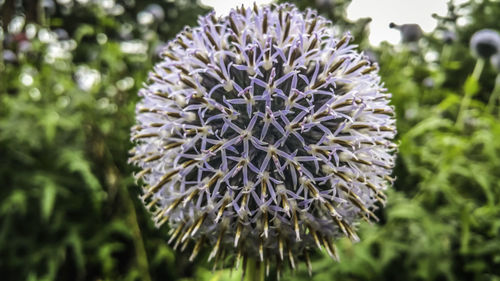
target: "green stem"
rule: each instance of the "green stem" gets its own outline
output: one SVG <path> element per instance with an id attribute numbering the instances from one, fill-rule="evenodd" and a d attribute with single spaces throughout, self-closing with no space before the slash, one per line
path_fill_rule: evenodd
<path id="1" fill-rule="evenodd" d="M 0 73 L 2 73 L 5 67 L 4 65 L 3 54 L 3 47 L 4 35 L 3 24 L 1 20 L 0 22 Z"/>
<path id="2" fill-rule="evenodd" d="M 493 113 L 494 108 L 500 96 L 500 72 L 496 77 L 494 89 L 493 89 L 492 93 L 488 102 L 487 109 L 488 112 Z"/>
<path id="3" fill-rule="evenodd" d="M 461 103 L 457 118 L 456 124 L 461 130 L 463 127 L 463 116 L 469 105 L 474 94 L 474 92 L 469 91 L 466 86 L 465 93 L 465 95 Z M 485 60 L 481 58 L 480 57 L 477 61 L 471 77 L 476 83 L 478 83 L 485 64 Z"/>
<path id="4" fill-rule="evenodd" d="M 46 19 L 45 10 L 43 6 L 43 5 L 45 1 L 38 1 L 37 5 L 37 9 L 38 21 L 41 26 L 46 27 Z"/>
<path id="5" fill-rule="evenodd" d="M 479 81 L 481 74 L 484 68 L 485 62 L 486 61 L 482 58 L 479 58 L 477 61 L 477 62 L 473 71 L 472 76 L 476 81 Z"/>
<path id="6" fill-rule="evenodd" d="M 265 280 L 264 275 L 264 267 L 262 263 L 261 262 L 257 262 L 256 260 L 252 258 L 248 258 L 246 264 L 245 277 L 244 281 L 263 281 Z"/>
<path id="7" fill-rule="evenodd" d="M 151 277 L 150 277 L 148 260 L 143 238 L 139 225 L 133 200 L 132 201 L 130 193 L 124 185 L 119 193 L 122 194 L 122 198 L 128 210 L 128 224 L 131 229 L 135 251 L 138 268 L 141 275 L 141 280 L 151 281 Z"/>
<path id="8" fill-rule="evenodd" d="M 118 192 L 121 200 L 122 200 L 127 213 L 126 218 L 126 222 L 131 231 L 133 238 L 134 249 L 138 270 L 141 276 L 140 280 L 148 281 L 152 280 L 150 275 L 148 258 L 142 233 L 139 224 L 136 210 L 132 196 L 127 187 L 122 184 L 121 181 L 116 181 L 110 185 L 112 185 L 112 191 L 108 191 L 108 194 L 114 192 Z M 113 178 L 120 179 L 119 169 L 116 165 L 112 164 L 106 168 L 110 173 L 114 174 Z M 111 151 L 104 141 L 103 143 L 104 148 L 109 158 L 106 160 L 110 163 L 115 163 Z"/>
<path id="9" fill-rule="evenodd" d="M 446 67 L 447 64 L 451 56 L 451 51 L 452 49 L 450 45 L 446 44 L 445 44 L 442 49 L 441 58 L 441 63 Z"/>

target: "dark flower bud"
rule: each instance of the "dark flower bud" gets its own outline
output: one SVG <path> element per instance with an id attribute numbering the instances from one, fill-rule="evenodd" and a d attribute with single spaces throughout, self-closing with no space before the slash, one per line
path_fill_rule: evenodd
<path id="1" fill-rule="evenodd" d="M 470 47 L 472 52 L 474 56 L 477 56 L 483 58 L 489 58 L 496 53 L 497 53 L 500 48 L 500 36 L 497 31 L 489 29 L 483 29 L 473 34 L 470 41 Z"/>
<path id="2" fill-rule="evenodd" d="M 418 24 L 408 24 L 398 25 L 394 23 L 391 22 L 389 26 L 391 28 L 392 28 L 396 29 L 400 31 L 401 37 L 403 43 L 417 42 L 422 36 L 423 35 L 423 31 L 422 30 Z"/>
<path id="3" fill-rule="evenodd" d="M 455 32 L 448 30 L 444 30 L 442 34 L 442 40 L 443 40 L 445 44 L 451 44 L 457 40 L 457 34 Z"/>

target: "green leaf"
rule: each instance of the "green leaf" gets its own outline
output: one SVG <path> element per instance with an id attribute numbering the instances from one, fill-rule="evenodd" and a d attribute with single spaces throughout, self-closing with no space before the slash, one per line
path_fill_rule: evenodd
<path id="1" fill-rule="evenodd" d="M 464 90 L 466 94 L 466 95 L 471 96 L 475 95 L 479 90 L 480 87 L 478 82 L 474 77 L 470 76 L 469 76 L 466 81 L 464 85 Z"/>
<path id="2" fill-rule="evenodd" d="M 101 185 L 99 181 L 92 171 L 90 164 L 87 160 L 82 152 L 71 148 L 67 148 L 62 152 L 61 159 L 61 165 L 67 166 L 68 170 L 80 174 L 88 188 L 96 192 L 96 195 L 100 194 L 101 190 Z"/>
<path id="3" fill-rule="evenodd" d="M 83 250 L 83 244 L 82 240 L 78 234 L 77 230 L 73 229 L 67 239 L 67 242 L 72 249 L 73 251 L 73 255 L 76 262 L 77 268 L 80 273 L 84 273 L 85 269 L 84 267 L 85 265 L 85 258 Z"/>
<path id="4" fill-rule="evenodd" d="M 50 218 L 51 215 L 53 210 L 56 197 L 56 194 L 57 188 L 53 181 L 49 180 L 48 179 L 44 185 L 41 202 L 41 215 L 43 220 L 46 221 Z"/>

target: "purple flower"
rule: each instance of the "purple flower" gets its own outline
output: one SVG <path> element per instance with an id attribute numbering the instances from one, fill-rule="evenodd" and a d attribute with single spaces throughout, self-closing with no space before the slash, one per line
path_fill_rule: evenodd
<path id="1" fill-rule="evenodd" d="M 233 9 L 228 17 L 218 18 L 213 12 L 199 19 L 199 28 L 187 28 L 166 46 L 162 53 L 163 60 L 156 65 L 140 95 L 142 99 L 137 106 L 137 124 L 132 130 L 132 139 L 136 145 L 129 160 L 142 169 L 135 177 L 144 181 L 142 200 L 152 213 L 157 226 L 168 222 L 172 230 L 169 242 L 182 249 L 192 248 L 191 260 L 207 245 L 212 249 L 208 260 L 215 259 L 215 265 L 229 255 L 232 264 L 237 266 L 242 258 L 254 258 L 268 265 L 275 263 L 280 265 L 286 261 L 294 268 L 298 258 L 304 259 L 310 268 L 308 252 L 315 247 L 324 248 L 334 259 L 338 259 L 333 240 L 343 236 L 359 240 L 354 228 L 360 219 L 375 220 L 376 202 L 385 203 L 384 191 L 392 181 L 390 176 L 394 163 L 395 146 L 392 140 L 396 132 L 393 108 L 389 104 L 390 95 L 379 80 L 377 65 L 371 63 L 350 44 L 351 35 L 335 36 L 330 22 L 311 10 L 302 13 L 292 5 L 284 4 L 276 6 Z"/>
<path id="2" fill-rule="evenodd" d="M 457 41 L 457 35 L 454 31 L 448 30 L 444 30 L 442 34 L 442 39 L 445 43 L 446 44 L 451 44 Z"/>
<path id="3" fill-rule="evenodd" d="M 470 47 L 474 55 L 484 58 L 489 58 L 498 52 L 500 48 L 500 36 L 497 31 L 488 29 L 483 29 L 474 33 L 470 41 Z"/>
<path id="4" fill-rule="evenodd" d="M 159 22 L 163 21 L 165 16 L 163 8 L 159 5 L 154 3 L 152 4 L 148 4 L 150 5 L 146 6 L 145 11 L 149 12 L 150 13 L 154 16 L 155 20 Z"/>

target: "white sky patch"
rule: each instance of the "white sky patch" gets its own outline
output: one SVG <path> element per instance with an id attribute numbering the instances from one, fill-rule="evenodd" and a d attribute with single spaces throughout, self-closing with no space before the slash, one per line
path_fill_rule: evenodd
<path id="1" fill-rule="evenodd" d="M 391 43 L 397 43 L 401 40 L 399 31 L 389 28 L 390 21 L 399 24 L 415 23 L 420 25 L 424 32 L 430 32 L 436 27 L 437 21 L 430 16 L 434 13 L 441 15 L 446 15 L 447 11 L 447 0 L 376 0 L 354 0 L 347 10 L 348 18 L 352 20 L 369 17 L 373 19 L 369 26 L 370 30 L 370 35 L 369 39 L 372 44 L 377 45 L 383 41 L 387 41 Z"/>
<path id="2" fill-rule="evenodd" d="M 221 16 L 226 15 L 229 13 L 232 8 L 240 7 L 243 3 L 245 7 L 252 7 L 254 2 L 259 6 L 266 4 L 272 3 L 274 1 L 270 0 L 201 0 L 201 3 L 206 6 L 213 7 L 217 15 Z"/>
<path id="3" fill-rule="evenodd" d="M 399 24 L 415 23 L 420 25 L 424 32 L 430 32 L 436 27 L 437 21 L 430 16 L 434 13 L 445 16 L 447 13 L 447 4 L 448 0 L 353 0 L 347 10 L 348 18 L 352 20 L 369 17 L 373 19 L 369 25 L 370 31 L 369 41 L 374 45 L 378 45 L 383 41 L 387 41 L 394 44 L 398 43 L 400 39 L 399 31 L 389 28 L 389 23 L 392 22 Z M 201 0 L 201 3 L 214 9 L 218 15 L 227 15 L 231 9 L 242 4 L 249 7 L 255 2 L 259 5 L 268 4 L 273 0 Z M 455 4 L 463 3 L 467 0 L 456 0 Z M 325 0 L 329 2 L 335 0 Z"/>

